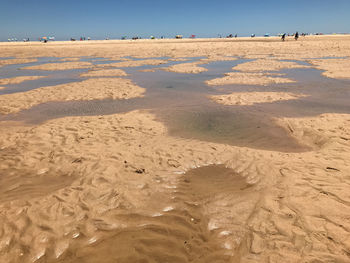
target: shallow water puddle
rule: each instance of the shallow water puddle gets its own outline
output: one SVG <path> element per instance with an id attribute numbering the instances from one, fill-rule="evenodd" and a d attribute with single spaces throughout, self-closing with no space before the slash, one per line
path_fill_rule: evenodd
<path id="1" fill-rule="evenodd" d="M 168 64 L 123 68 L 137 85 L 147 89 L 144 97 L 126 100 L 104 100 L 61 102 L 52 102 L 39 105 L 15 115 L 4 116 L 3 119 L 19 120 L 31 123 L 38 123 L 50 119 L 68 116 L 97 115 L 120 113 L 140 109 L 147 109 L 152 111 L 158 119 L 166 124 L 171 135 L 194 139 L 273 150 L 297 152 L 307 150 L 292 138 L 287 136 L 285 131 L 274 124 L 273 117 L 292 117 L 307 116 L 329 112 L 338 112 L 343 113 L 350 112 L 348 101 L 350 97 L 349 81 L 329 79 L 320 75 L 320 71 L 313 68 L 281 70 L 286 76 L 299 81 L 296 83 L 266 86 L 229 85 L 209 87 L 203 82 L 221 76 L 226 72 L 231 72 L 233 66 L 252 60 L 239 59 L 232 61 L 217 61 L 201 65 L 209 70 L 198 74 L 187 74 L 168 72 L 161 70 L 156 70 L 152 72 L 142 72 L 141 70 L 168 66 L 185 62 L 181 61 L 170 61 Z M 271 103 L 258 104 L 251 106 L 223 106 L 210 101 L 208 95 L 227 94 L 233 92 L 268 91 L 282 91 L 288 92 L 299 92 L 310 96 L 296 100 Z M 79 73 L 89 69 L 60 72 L 54 72 L 55 77 L 28 82 L 19 85 L 18 89 L 30 89 L 38 85 L 47 86 L 50 81 L 59 84 L 74 81 L 80 81 Z M 201 58 L 190 58 L 189 62 L 194 62 Z M 93 58 L 83 58 L 87 61 L 90 59 L 94 64 Z M 5 93 L 11 89 L 4 89 Z"/>

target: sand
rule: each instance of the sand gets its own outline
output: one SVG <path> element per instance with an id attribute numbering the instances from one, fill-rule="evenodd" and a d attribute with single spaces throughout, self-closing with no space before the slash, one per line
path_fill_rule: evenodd
<path id="1" fill-rule="evenodd" d="M 238 59 L 237 57 L 233 57 L 218 55 L 210 55 L 208 56 L 206 57 L 208 58 L 204 58 L 200 59 L 201 62 L 206 63 L 218 61 L 234 61 Z"/>
<path id="2" fill-rule="evenodd" d="M 38 60 L 35 58 L 17 58 L 13 59 L 10 59 L 0 60 L 0 67 L 2 66 L 16 64 L 22 64 L 35 62 Z"/>
<path id="3" fill-rule="evenodd" d="M 195 62 L 191 63 L 182 63 L 167 67 L 162 68 L 163 70 L 171 72 L 182 73 L 192 74 L 196 74 L 207 71 L 207 69 L 203 67 L 198 66 L 199 62 Z"/>
<path id="4" fill-rule="evenodd" d="M 273 59 L 268 59 L 264 58 L 266 59 L 259 59 L 252 61 L 240 64 L 232 68 L 235 70 L 247 72 L 251 72 L 272 71 L 278 71 L 283 69 L 298 68 L 307 68 L 308 66 L 301 65 L 296 63 L 297 62 L 281 61 Z"/>
<path id="5" fill-rule="evenodd" d="M 69 61 L 67 62 L 74 61 L 80 61 L 81 58 L 79 57 L 73 57 L 69 58 L 63 58 L 58 61 L 65 62 L 66 62 Z"/>
<path id="6" fill-rule="evenodd" d="M 148 65 L 158 65 L 167 63 L 167 61 L 166 60 L 154 59 L 146 59 L 142 60 L 135 60 L 125 61 L 107 64 L 102 64 L 96 65 L 99 67 L 136 67 Z"/>
<path id="7" fill-rule="evenodd" d="M 285 118 L 277 120 L 279 124 L 285 128 L 291 135 L 300 141 L 311 146 L 316 149 L 326 148 L 327 144 L 337 144 L 338 148 L 342 144 L 348 146 L 350 139 L 350 115 L 346 114 L 323 114 L 314 118 Z"/>
<path id="8" fill-rule="evenodd" d="M 315 66 L 319 69 L 324 70 L 323 75 L 330 78 L 349 79 L 350 77 L 350 59 L 346 58 L 348 59 L 329 59 L 309 60 L 308 62 Z"/>
<path id="9" fill-rule="evenodd" d="M 127 76 L 126 72 L 120 69 L 104 69 L 100 70 L 92 70 L 87 72 L 80 75 L 82 77 L 104 77 L 121 76 Z"/>
<path id="10" fill-rule="evenodd" d="M 40 65 L 24 67 L 21 69 L 32 70 L 43 70 L 47 71 L 64 70 L 77 69 L 84 68 L 88 68 L 92 67 L 92 63 L 88 62 L 65 62 L 63 63 L 49 63 Z"/>
<path id="11" fill-rule="evenodd" d="M 279 101 L 298 99 L 306 96 L 302 94 L 297 94 L 285 92 L 236 92 L 231 94 L 223 95 L 214 95 L 209 97 L 216 102 L 225 105 L 253 105 L 259 103 L 269 103 Z"/>
<path id="12" fill-rule="evenodd" d="M 0 85 L 4 85 L 17 84 L 21 83 L 25 81 L 35 80 L 38 79 L 46 77 L 44 76 L 20 76 L 18 77 L 8 78 L 4 78 L 0 79 Z"/>
<path id="13" fill-rule="evenodd" d="M 337 121 L 334 126 L 328 127 L 330 119 L 320 117 L 315 118 L 317 125 L 327 130 L 323 145 L 319 150 L 305 153 L 279 153 L 176 138 L 167 135 L 166 128 L 149 113 L 136 112 L 106 116 L 62 118 L 35 127 L 9 126 L 5 129 L 1 125 L 2 173 L 7 175 L 3 180 L 1 196 L 1 227 L 2 253 L 0 259 L 5 262 L 11 259 L 27 262 L 34 259 L 94 262 L 119 260 L 123 262 L 160 257 L 167 254 L 171 262 L 188 261 L 200 258 L 209 262 L 211 258 L 235 262 L 233 256 L 239 253 L 241 261 L 264 262 L 272 258 L 275 262 L 309 260 L 346 262 L 348 258 L 345 251 L 349 249 L 346 237 L 349 226 L 348 183 L 349 167 L 345 161 L 349 156 L 349 141 L 340 138 L 338 134 L 349 136 L 349 131 L 344 132 L 337 125 L 350 120 L 349 115 L 328 115 Z M 222 163 L 230 169 L 212 168 L 218 174 L 215 182 L 206 170 L 191 170 L 191 168 Z M 11 170 L 24 184 L 18 184 L 18 180 L 11 180 Z M 310 123 L 297 120 L 301 129 Z M 307 137 L 298 137 L 301 142 L 310 143 Z M 21 166 L 13 170 L 13 162 L 20 162 Z M 48 194 L 42 184 L 53 190 Z M 212 241 L 203 243 L 202 235 Z M 185 239 L 188 252 L 182 249 Z M 120 248 L 114 246 L 118 243 L 125 244 Z M 186 177 L 178 174 L 189 171 Z M 29 176 L 38 179 L 26 181 Z M 130 250 L 135 245 L 138 250 Z"/>
<path id="14" fill-rule="evenodd" d="M 46 43 L 44 47 L 41 43 L 32 42 L 26 43 L 0 43 L 1 52 L 3 57 L 19 56 L 23 58 L 50 57 L 66 57 L 91 56 L 109 58 L 116 58 L 125 56 L 156 57 L 179 57 L 184 58 L 188 57 L 213 56 L 231 56 L 256 58 L 270 56 L 272 55 L 281 59 L 294 59 L 350 56 L 349 44 L 350 40 L 350 36 L 335 35 L 333 36 L 308 36 L 297 41 L 290 41 L 282 42 L 280 38 L 274 37 L 267 38 L 257 37 L 254 39 L 248 38 L 226 39 L 195 39 L 191 40 L 185 39 L 168 39 L 153 41 L 148 40 L 128 41 L 119 40 L 99 41 L 81 41 L 75 42 L 67 41 Z"/>
<path id="15" fill-rule="evenodd" d="M 133 111 L 127 113 L 102 116 L 63 117 L 35 125 L 1 121 L 0 130 L 0 262 L 226 262 L 350 262 L 350 255 L 350 165 L 350 114 L 330 113 L 305 117 L 276 117 L 274 122 L 285 129 L 285 136 L 309 147 L 307 151 L 297 153 L 255 149 L 170 136 L 166 126 L 148 111 Z M 293 41 L 281 42 L 279 38 L 227 39 L 111 41 L 30 43 L 0 43 L 1 56 L 18 56 L 32 58 L 41 56 L 66 57 L 91 56 L 111 58 L 126 56 L 153 57 L 234 56 L 265 59 L 272 56 L 281 59 L 307 59 L 350 55 L 350 36 L 315 36 Z M 122 78 L 100 78 L 0 96 L 0 108 L 13 112 L 48 101 L 114 98 L 129 98 L 142 95 L 145 90 Z M 232 72 L 215 82 L 259 85 L 290 81 L 279 75 L 257 72 Z M 266 100 L 266 96 L 263 91 L 244 103 Z M 242 92 L 243 99 L 254 93 Z"/>
<path id="16" fill-rule="evenodd" d="M 292 83 L 296 81 L 287 78 L 279 77 L 274 77 L 275 75 L 267 73 L 254 73 L 232 72 L 228 72 L 230 73 L 225 73 L 225 76 L 220 78 L 216 78 L 211 80 L 206 81 L 206 84 L 211 86 L 226 85 L 232 84 L 251 85 L 266 85 L 271 84 Z"/>
<path id="17" fill-rule="evenodd" d="M 3 114 L 15 113 L 42 103 L 54 101 L 94 100 L 111 99 L 127 99 L 142 96 L 144 89 L 134 84 L 129 79 L 113 78 L 94 78 L 76 82 L 54 86 L 44 87 L 24 92 L 4 95 L 0 96 L 0 113 Z"/>

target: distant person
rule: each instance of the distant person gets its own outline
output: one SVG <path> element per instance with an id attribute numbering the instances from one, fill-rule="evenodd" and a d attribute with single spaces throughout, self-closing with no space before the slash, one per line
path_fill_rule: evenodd
<path id="1" fill-rule="evenodd" d="M 295 38 L 294 36 L 295 40 L 298 40 L 299 36 L 299 33 L 297 31 L 295 34 Z"/>
<path id="2" fill-rule="evenodd" d="M 237 38 L 237 36 L 239 35 L 235 34 L 235 38 Z"/>
<path id="3" fill-rule="evenodd" d="M 284 33 L 281 38 L 283 42 L 284 40 L 285 42 L 286 33 Z"/>

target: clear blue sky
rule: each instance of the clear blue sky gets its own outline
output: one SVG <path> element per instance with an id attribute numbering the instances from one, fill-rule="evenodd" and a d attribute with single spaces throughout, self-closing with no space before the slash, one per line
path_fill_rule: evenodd
<path id="1" fill-rule="evenodd" d="M 58 39 L 67 39 L 71 37 L 89 36 L 95 39 L 102 39 L 106 37 L 118 38 L 124 35 L 129 37 L 136 36 L 148 37 L 151 35 L 172 37 L 176 34 L 182 34 L 186 37 L 192 34 L 202 37 L 215 37 L 219 34 L 225 35 L 232 34 L 244 35 L 269 33 L 274 34 L 281 32 L 322 32 L 326 33 L 335 32 L 350 32 L 350 0 L 209 0 L 114 0 L 0 0 L 0 41 L 13 37 L 20 39 L 27 37 L 35 39 L 41 36 L 54 36 Z"/>

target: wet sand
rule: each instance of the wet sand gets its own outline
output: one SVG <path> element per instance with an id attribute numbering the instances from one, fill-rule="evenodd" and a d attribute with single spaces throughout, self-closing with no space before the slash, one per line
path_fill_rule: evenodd
<path id="1" fill-rule="evenodd" d="M 88 56 L 92 59 L 64 63 L 92 63 L 85 71 L 75 73 L 72 83 L 49 87 L 41 86 L 45 78 L 31 81 L 39 87 L 0 96 L 1 106 L 17 114 L 1 113 L 0 125 L 0 262 L 348 262 L 350 258 L 350 216 L 349 184 L 350 133 L 349 82 L 341 63 L 338 68 L 330 57 L 350 56 L 350 36 L 322 36 L 301 38 L 297 41 L 281 42 L 275 38 L 219 40 L 109 41 L 37 43 L 0 43 L 3 56 L 35 59 L 40 56 L 55 57 L 65 53 L 65 58 Z M 116 60 L 132 55 L 138 58 L 120 62 L 103 63 L 102 71 L 92 61 L 94 57 Z M 256 60 L 253 73 L 236 57 Z M 83 79 L 81 75 L 91 67 L 100 78 Z M 206 60 L 201 56 L 209 57 L 201 73 L 193 71 L 193 66 Z M 231 78 L 229 82 L 211 85 L 205 83 L 222 78 L 225 74 Z M 154 69 L 179 65 L 180 73 Z M 254 59 L 272 59 L 277 62 L 271 67 Z M 240 96 L 241 105 L 226 102 L 233 96 Z M 332 72 L 332 78 L 322 77 L 322 72 L 309 66 Z M 3 66 L 10 75 L 15 68 L 10 63 Z M 43 70 L 47 69 L 45 61 L 33 65 Z M 266 78 L 281 78 L 281 82 L 264 82 Z M 210 96 L 225 102 L 226 106 L 211 100 Z M 308 60 L 323 61 L 319 63 L 306 64 Z"/>

